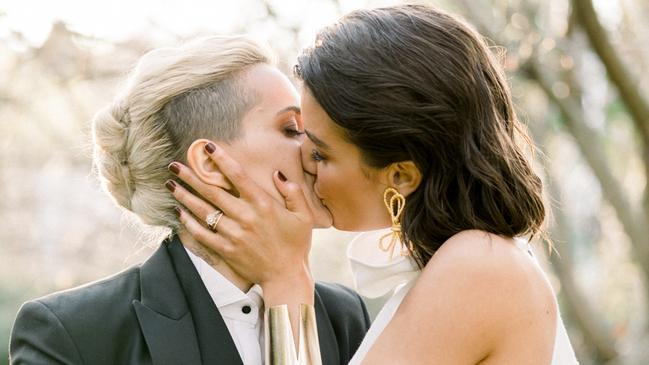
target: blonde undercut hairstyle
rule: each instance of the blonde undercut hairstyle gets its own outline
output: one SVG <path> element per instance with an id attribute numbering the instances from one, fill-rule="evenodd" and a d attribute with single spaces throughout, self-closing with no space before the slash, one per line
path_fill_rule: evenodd
<path id="1" fill-rule="evenodd" d="M 163 184 L 173 177 L 167 167 L 173 161 L 186 161 L 185 155 L 192 142 L 200 137 L 228 143 L 241 135 L 241 119 L 257 103 L 258 96 L 245 85 L 244 71 L 257 64 L 273 64 L 273 57 L 267 48 L 244 36 L 215 36 L 195 40 L 179 47 L 154 49 L 142 57 L 130 74 L 123 90 L 114 101 L 96 114 L 92 122 L 94 167 L 97 171 L 103 186 L 118 205 L 132 212 L 146 225 L 176 229 L 181 226 L 173 208 L 178 204 Z"/>

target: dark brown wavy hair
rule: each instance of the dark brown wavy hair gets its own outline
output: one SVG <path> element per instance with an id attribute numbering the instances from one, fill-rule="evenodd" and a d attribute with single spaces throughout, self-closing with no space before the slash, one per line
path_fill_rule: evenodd
<path id="1" fill-rule="evenodd" d="M 456 17 L 429 6 L 419 5 L 398 6 L 354 11 L 319 32 L 314 46 L 303 51 L 295 68 L 296 74 L 335 123 L 344 129 L 346 138 L 360 149 L 365 163 L 373 167 L 382 168 L 399 161 L 413 161 L 423 174 L 423 180 L 417 190 L 408 196 L 402 222 L 403 240 L 413 243 L 415 259 L 422 268 L 440 246 L 453 235 L 464 230 L 477 229 L 508 237 L 541 234 L 545 215 L 541 179 L 535 174 L 520 142 L 534 149 L 515 113 L 510 91 L 503 71 L 483 38 L 468 24 Z"/>

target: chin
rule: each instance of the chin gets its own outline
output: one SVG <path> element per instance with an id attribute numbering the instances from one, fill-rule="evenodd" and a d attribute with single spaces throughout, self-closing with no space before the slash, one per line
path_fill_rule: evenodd
<path id="1" fill-rule="evenodd" d="M 314 217 L 314 228 L 328 228 L 332 227 L 333 223 L 333 218 L 331 214 L 328 209 L 322 207 L 313 213 Z"/>
<path id="2" fill-rule="evenodd" d="M 361 221 L 345 219 L 341 217 L 341 219 L 336 219 L 336 215 L 332 213 L 333 219 L 333 227 L 338 230 L 352 232 L 363 232 L 377 230 L 391 227 L 383 222 Z"/>

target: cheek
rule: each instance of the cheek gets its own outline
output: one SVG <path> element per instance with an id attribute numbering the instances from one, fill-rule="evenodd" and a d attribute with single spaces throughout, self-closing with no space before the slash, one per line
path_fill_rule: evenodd
<path id="1" fill-rule="evenodd" d="M 311 157 L 311 153 L 313 148 L 309 141 L 302 142 L 300 149 L 302 167 L 305 171 L 312 175 L 317 175 L 318 171 L 318 167 L 316 162 Z"/>
<path id="2" fill-rule="evenodd" d="M 337 183 L 336 178 L 335 170 L 332 171 L 330 168 L 317 164 L 315 171 L 316 179 L 314 185 L 314 189 L 316 193 L 319 197 L 328 201 L 334 202 L 335 200 L 339 199 L 343 192 L 341 190 Z"/>
<path id="3" fill-rule="evenodd" d="M 292 181 L 297 182 L 302 180 L 299 158 L 299 143 L 283 136 L 279 136 L 275 133 L 267 133 L 263 134 L 259 133 L 239 145 L 237 151 L 230 156 L 239 162 L 251 179 L 265 191 L 279 201 L 284 201 L 280 194 L 277 190 L 273 182 L 273 175 L 276 170 L 280 171 Z"/>
<path id="4" fill-rule="evenodd" d="M 358 178 L 347 174 L 339 168 L 324 166 L 319 166 L 315 185 L 314 189 L 319 196 L 324 199 L 328 207 L 335 211 L 334 215 L 342 216 L 355 215 L 357 203 L 358 195 L 360 191 Z"/>
<path id="5" fill-rule="evenodd" d="M 317 194 L 324 199 L 333 216 L 333 221 L 335 228 L 346 231 L 363 231 L 389 227 L 390 221 L 382 200 L 382 188 L 358 170 L 348 171 L 337 170 L 325 167 L 319 169 L 315 189 Z"/>
<path id="6" fill-rule="evenodd" d="M 300 143 L 295 140 L 289 140 L 287 139 L 273 146 L 265 146 L 264 153 L 269 161 L 275 164 L 276 168 L 280 170 L 288 178 L 293 181 L 298 182 L 302 180 L 302 175 L 303 173 L 301 164 Z"/>

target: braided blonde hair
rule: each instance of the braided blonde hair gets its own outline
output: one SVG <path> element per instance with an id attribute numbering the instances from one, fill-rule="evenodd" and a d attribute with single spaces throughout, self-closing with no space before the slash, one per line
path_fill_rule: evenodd
<path id="1" fill-rule="evenodd" d="M 256 95 L 246 90 L 242 77 L 244 71 L 254 65 L 271 62 L 272 58 L 268 50 L 245 36 L 216 36 L 196 40 L 177 48 L 162 48 L 151 51 L 142 57 L 128 78 L 125 88 L 115 101 L 98 112 L 92 122 L 94 164 L 104 187 L 118 205 L 134 213 L 147 225 L 179 229 L 179 222 L 173 211 L 177 203 L 165 188 L 164 183 L 172 177 L 167 168 L 168 164 L 174 160 L 185 161 L 185 155 L 190 143 L 199 138 L 209 138 L 215 140 L 230 140 L 239 136 L 241 118 L 256 103 Z"/>

